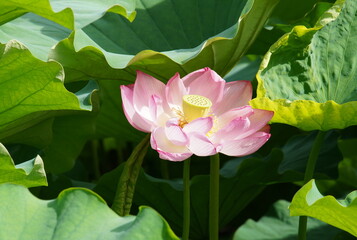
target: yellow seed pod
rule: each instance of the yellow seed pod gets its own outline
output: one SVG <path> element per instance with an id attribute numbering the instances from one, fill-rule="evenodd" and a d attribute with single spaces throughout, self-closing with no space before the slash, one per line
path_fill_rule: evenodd
<path id="1" fill-rule="evenodd" d="M 184 95 L 183 98 L 183 105 L 182 103 L 183 108 L 183 112 L 186 120 L 189 122 L 193 121 L 195 119 L 208 116 L 212 103 L 208 98 L 198 95 Z"/>

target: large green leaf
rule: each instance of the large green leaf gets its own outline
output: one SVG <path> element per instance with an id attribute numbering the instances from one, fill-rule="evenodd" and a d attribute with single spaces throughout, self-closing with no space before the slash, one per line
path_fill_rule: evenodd
<path id="1" fill-rule="evenodd" d="M 66 80 L 71 81 L 80 79 L 88 75 L 97 78 L 127 80 L 133 81 L 136 69 L 140 69 L 163 80 L 169 79 L 174 73 L 179 72 L 184 75 L 194 70 L 204 67 L 210 67 L 222 75 L 226 74 L 244 54 L 253 41 L 278 0 L 261 0 L 219 1 L 215 0 L 205 1 L 201 0 L 197 1 L 183 0 L 185 1 L 143 0 L 137 4 L 137 17 L 132 24 L 121 16 L 109 13 L 99 20 L 80 30 L 75 31 L 69 38 L 60 42 L 52 53 L 50 57 L 60 62 L 65 68 L 68 73 Z"/>
<path id="2" fill-rule="evenodd" d="M 235 232 L 233 240 L 255 240 L 259 239 L 270 240 L 296 240 L 298 237 L 298 229 L 299 221 L 298 217 L 290 217 L 288 208 L 289 202 L 281 200 L 274 204 L 272 209 L 267 214 L 257 221 L 249 219 Z M 333 240 L 342 239 L 346 240 L 351 239 L 355 239 L 354 237 L 336 228 L 332 227 L 327 224 L 309 217 L 307 229 L 307 239 L 312 240 Z"/>
<path id="3" fill-rule="evenodd" d="M 55 62 L 43 62 L 33 57 L 29 51 L 23 45 L 16 41 L 11 41 L 4 45 L 0 44 L 0 82 L 1 86 L 0 91 L 0 96 L 7 101 L 2 101 L 0 107 L 0 140 L 35 125 L 40 122 L 49 117 L 67 113 L 63 110 L 91 111 L 91 105 L 81 105 L 76 95 L 66 90 L 63 84 L 63 71 L 60 65 Z"/>
<path id="4" fill-rule="evenodd" d="M 175 48 L 186 47 L 182 44 L 189 44 L 178 39 L 176 35 L 172 35 L 172 29 L 176 28 L 179 35 L 187 35 L 189 39 L 197 44 L 235 24 L 246 1 L 237 1 L 232 3 L 236 11 L 230 10 L 228 2 L 216 2 L 222 11 L 231 11 L 230 18 L 217 18 L 217 28 L 215 33 L 208 23 L 214 18 L 207 18 L 208 11 L 215 12 L 213 2 L 196 10 L 203 13 L 198 14 L 194 11 L 185 11 L 187 4 L 195 4 L 191 1 L 172 2 L 177 8 L 172 7 L 170 2 L 153 5 L 145 3 L 146 8 L 140 5 L 138 12 L 138 16 L 132 24 L 118 15 L 108 14 L 100 20 L 81 30 L 76 31 L 70 38 L 57 45 L 52 57 L 65 66 L 66 76 L 66 81 L 86 79 L 89 75 L 98 79 L 102 91 L 101 96 L 102 107 L 97 120 L 96 128 L 97 136 L 102 137 L 113 137 L 120 138 L 124 135 L 130 137 L 130 140 L 138 142 L 141 136 L 139 132 L 132 128 L 128 123 L 122 111 L 119 85 L 125 81 L 129 83 L 135 79 L 135 70 L 139 68 L 154 75 L 162 80 L 167 80 L 176 72 L 180 72 L 184 75 L 192 70 L 208 65 L 212 66 L 214 61 L 221 65 L 231 59 L 231 55 L 227 55 L 226 60 L 218 61 L 211 59 L 218 57 L 210 54 L 214 53 L 209 48 L 213 48 L 215 53 L 219 55 L 224 53 L 229 54 L 239 45 L 238 54 L 243 54 L 245 44 L 249 45 L 252 39 L 246 37 L 250 28 L 246 25 L 262 24 L 256 19 L 252 19 L 254 14 L 263 14 L 262 18 L 268 17 L 269 9 L 274 5 L 270 5 L 265 9 L 261 9 L 258 5 L 254 5 L 247 15 L 243 16 L 236 38 L 232 39 L 213 38 L 207 43 L 204 51 L 199 54 L 201 57 L 193 62 L 189 61 L 186 65 L 190 65 L 189 69 L 171 60 L 166 56 L 185 59 L 183 55 L 185 51 L 189 54 L 194 54 L 200 52 L 199 48 L 182 50 L 176 49 L 166 52 L 167 56 L 162 53 L 147 50 L 140 51 L 146 49 L 164 50 L 161 42 L 166 42 L 166 46 L 169 50 L 167 41 L 171 41 Z M 191 19 L 187 24 L 187 19 L 200 18 L 201 14 L 203 19 L 197 22 L 203 21 L 208 24 L 203 24 L 201 30 L 199 25 L 192 25 Z M 177 16 L 174 11 L 178 11 L 180 18 L 165 19 L 167 15 Z M 234 25 L 231 32 L 221 33 L 234 38 Z M 276 1 L 262 0 L 257 1 L 266 4 L 271 4 Z M 140 39 L 151 42 L 151 45 L 144 46 Z M 164 31 L 168 39 L 162 37 L 160 30 Z M 154 20 L 149 17 L 148 13 L 155 14 Z M 151 34 L 145 34 L 146 29 L 151 29 Z M 107 29 L 116 29 L 120 27 L 121 31 L 115 31 Z M 217 48 L 219 42 L 222 49 Z M 222 13 L 216 12 L 217 17 Z M 134 34 L 131 28 L 136 29 Z M 252 27 L 255 31 L 258 27 Z M 168 13 L 162 14 L 165 10 Z M 230 64 L 233 68 L 234 63 Z M 246 11 L 249 10 L 249 4 Z"/>
<path id="5" fill-rule="evenodd" d="M 313 217 L 346 231 L 357 237 L 357 191 L 352 192 L 347 196 L 345 200 L 338 201 L 332 196 L 322 196 L 317 188 L 314 180 L 311 180 L 298 191 L 295 195 L 290 206 L 290 214 L 293 216 L 308 216 Z"/>
<path id="6" fill-rule="evenodd" d="M 84 145 L 88 140 L 94 136 L 95 132 L 95 122 L 99 106 L 97 90 L 98 87 L 95 81 L 89 81 L 89 83 L 74 95 L 76 96 L 82 109 L 88 109 L 92 108 L 92 111 L 76 111 L 66 112 L 66 115 L 61 114 L 48 118 L 32 126 L 30 126 L 14 134 L 3 139 L 2 140 L 4 144 L 15 146 L 15 144 L 23 144 L 34 147 L 40 153 L 45 164 L 46 171 L 58 174 L 68 171 L 72 168 Z"/>
<path id="7" fill-rule="evenodd" d="M 135 0 L 108 0 L 104 1 L 98 0 L 93 0 L 89 1 L 81 0 L 72 1 L 68 0 L 11 0 L 9 1 L 2 1 L 0 4 L 0 25 L 12 20 L 26 13 L 30 12 L 38 15 L 55 22 L 69 29 L 81 28 L 100 18 L 102 16 L 108 11 L 120 14 L 131 20 L 133 20 L 135 16 Z"/>
<path id="8" fill-rule="evenodd" d="M 42 186 L 47 186 L 46 173 L 45 175 L 44 166 L 42 160 L 39 156 L 31 160 L 27 161 L 15 166 L 13 161 L 10 155 L 4 146 L 0 142 L 0 183 L 12 183 L 19 184 L 23 185 L 27 187 Z"/>
<path id="9" fill-rule="evenodd" d="M 84 239 L 88 240 L 101 239 L 112 240 L 116 239 L 129 240 L 135 239 L 140 240 L 178 240 L 164 219 L 157 214 L 154 210 L 146 207 L 141 208 L 138 216 L 119 217 L 105 204 L 104 200 L 90 190 L 82 189 L 68 189 L 64 191 L 54 200 L 46 201 L 38 199 L 31 194 L 28 190 L 21 186 L 7 184 L 9 185 L 0 185 L 0 215 L 5 217 L 0 217 L 0 238 L 9 240 L 22 239 L 26 239 L 61 240 L 65 239 L 72 240 Z"/>
<path id="10" fill-rule="evenodd" d="M 66 38 L 70 35 L 71 31 L 68 29 L 56 23 L 44 18 L 34 14 L 28 13 L 14 20 L 4 24 L 0 26 L 0 43 L 6 43 L 14 39 L 26 45 L 26 46 L 36 58 L 47 61 L 50 50 L 55 45 L 61 40 Z"/>
<path id="11" fill-rule="evenodd" d="M 86 26 L 103 16 L 106 11 L 117 13 L 127 17 L 131 20 L 135 17 L 134 6 L 135 8 L 134 0 L 114 0 L 100 1 L 96 0 L 91 2 L 81 0 L 77 1 L 70 1 L 56 0 L 52 1 L 53 7 L 59 10 L 64 9 L 62 12 L 54 13 L 51 8 L 47 0 L 36 1 L 36 3 L 32 0 L 14 0 L 12 1 L 3 1 L 0 5 L 0 23 L 4 23 L 0 27 L 0 42 L 5 43 L 11 40 L 15 39 L 25 44 L 34 56 L 44 61 L 48 59 L 49 53 L 52 47 L 62 40 L 68 37 L 75 24 L 77 28 Z M 17 18 L 9 22 L 5 23 L 9 19 L 12 14 Z M 7 11 L 7 14 L 1 15 L 1 11 Z M 84 4 L 87 8 L 82 8 Z M 26 2 L 32 3 L 27 5 Z M 13 12 L 9 10 L 13 8 Z"/>
<path id="12" fill-rule="evenodd" d="M 337 18 L 333 22 L 330 14 L 321 20 L 318 27 L 308 29 L 302 26 L 295 27 L 292 32 L 282 37 L 277 43 L 272 46 L 264 59 L 257 76 L 259 83 L 257 97 L 250 102 L 254 107 L 272 110 L 275 112 L 272 122 L 284 123 L 298 127 L 304 130 L 326 130 L 336 128 L 343 128 L 357 124 L 357 77 L 357 57 L 350 49 L 356 48 L 356 43 L 354 39 L 357 34 L 357 1 L 346 0 L 343 8 Z M 337 1 L 336 5 L 340 7 L 341 1 Z"/>

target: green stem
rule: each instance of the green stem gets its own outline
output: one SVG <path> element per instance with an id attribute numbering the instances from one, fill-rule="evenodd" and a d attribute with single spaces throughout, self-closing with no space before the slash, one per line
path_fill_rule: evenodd
<path id="1" fill-rule="evenodd" d="M 316 137 L 311 150 L 310 153 L 307 164 L 305 172 L 304 183 L 305 184 L 310 181 L 313 177 L 316 164 L 320 150 L 321 147 L 323 143 L 326 132 L 324 132 L 320 131 Z M 301 240 L 306 240 L 307 222 L 307 216 L 300 216 L 299 218 L 299 222 L 298 239 Z"/>
<path id="2" fill-rule="evenodd" d="M 307 217 L 305 216 L 300 216 L 299 218 L 298 239 L 301 240 L 306 240 L 306 236 L 307 224 Z"/>
<path id="3" fill-rule="evenodd" d="M 220 160 L 218 152 L 216 155 L 211 156 L 210 163 L 210 187 L 209 218 L 209 230 L 210 240 L 218 240 L 219 238 L 219 180 Z"/>
<path id="4" fill-rule="evenodd" d="M 161 160 L 160 163 L 161 174 L 162 178 L 168 180 L 170 177 L 169 171 L 168 162 L 167 160 Z M 185 162 L 187 161 L 186 159 Z"/>
<path id="5" fill-rule="evenodd" d="M 91 144 L 92 146 L 92 157 L 93 161 L 92 163 L 94 175 L 96 180 L 98 180 L 100 177 L 99 162 L 98 151 L 99 145 L 99 141 L 97 140 L 92 140 Z"/>
<path id="6" fill-rule="evenodd" d="M 189 158 L 184 161 L 183 178 L 183 185 L 184 189 L 183 196 L 183 227 L 182 240 L 187 240 L 189 239 L 190 221 L 190 158 Z"/>

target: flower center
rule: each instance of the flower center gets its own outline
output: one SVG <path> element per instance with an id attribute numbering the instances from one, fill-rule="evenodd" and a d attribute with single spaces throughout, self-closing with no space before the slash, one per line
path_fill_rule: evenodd
<path id="1" fill-rule="evenodd" d="M 185 118 L 187 122 L 191 122 L 193 120 L 198 118 L 207 116 L 209 112 L 212 105 L 211 101 L 207 98 L 199 95 L 184 95 L 183 98 L 183 105 L 182 105 Z"/>

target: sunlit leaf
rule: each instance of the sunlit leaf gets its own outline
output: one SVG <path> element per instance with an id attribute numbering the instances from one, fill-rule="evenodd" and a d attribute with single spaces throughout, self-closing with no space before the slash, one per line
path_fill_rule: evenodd
<path id="1" fill-rule="evenodd" d="M 322 221 L 341 229 L 346 231 L 357 237 L 357 191 L 352 192 L 347 196 L 345 200 L 338 201 L 332 196 L 322 196 L 317 188 L 314 180 L 312 180 L 302 187 L 295 195 L 290 206 L 290 214 L 293 216 L 308 216 L 316 218 Z"/>
<path id="2" fill-rule="evenodd" d="M 123 15 L 132 21 L 135 16 L 135 0 L 108 0 L 104 1 L 98 0 L 93 0 L 89 1 L 81 0 L 72 1 L 68 0 L 12 0 L 10 1 L 2 1 L 0 4 L 0 25 L 12 20 L 26 13 L 30 12 L 36 14 L 61 25 L 69 29 L 80 28 L 85 26 L 98 19 L 108 11 Z"/>
<path id="3" fill-rule="evenodd" d="M 124 16 L 131 20 L 136 16 L 134 11 L 135 5 L 134 0 L 111 0 L 103 1 L 95 0 L 90 2 L 81 0 L 77 1 L 59 0 L 51 0 L 52 8 L 62 12 L 54 13 L 52 10 L 48 0 L 35 1 L 31 0 L 13 0 L 11 1 L 3 1 L 0 5 L 0 43 L 5 43 L 11 40 L 15 39 L 25 44 L 34 56 L 44 61 L 48 59 L 49 53 L 52 47 L 62 40 L 68 37 L 71 33 L 70 29 L 83 27 L 95 21 L 104 15 L 108 11 Z M 87 7 L 83 8 L 84 4 Z"/>
<path id="4" fill-rule="evenodd" d="M 281 200 L 274 204 L 272 209 L 264 216 L 257 221 L 249 219 L 235 232 L 233 240 L 255 240 L 259 239 L 270 240 L 296 240 L 298 237 L 298 233 L 299 217 L 290 217 L 288 208 L 289 202 Z M 319 240 L 321 239 L 328 240 L 345 239 L 343 240 L 355 239 L 354 237 L 340 230 L 318 220 L 309 217 L 307 228 L 307 239 L 312 240 Z"/>
<path id="5" fill-rule="evenodd" d="M 1 86 L 0 91 L 0 95 L 4 101 L 1 102 L 0 109 L 0 139 L 10 136 L 34 125 L 52 116 L 61 114 L 65 114 L 65 110 L 91 111 L 91 106 L 81 106 L 79 101 L 76 95 L 66 90 L 63 84 L 63 71 L 60 65 L 55 62 L 43 62 L 33 57 L 29 51 L 21 44 L 15 41 L 11 41 L 5 45 L 0 45 L 0 82 Z"/>
<path id="6" fill-rule="evenodd" d="M 292 125 L 305 130 L 327 130 L 337 128 L 344 128 L 357 124 L 357 93 L 357 63 L 357 57 L 350 49 L 354 49 L 356 44 L 354 37 L 357 33 L 357 1 L 347 0 L 336 20 L 332 21 L 331 16 L 326 16 L 326 25 L 308 29 L 302 26 L 295 27 L 292 32 L 284 36 L 275 44 L 271 48 L 265 57 L 257 76 L 259 83 L 257 97 L 250 102 L 254 107 L 272 110 L 275 112 L 272 122 L 277 122 Z"/>
<path id="7" fill-rule="evenodd" d="M 37 156 L 37 157 L 31 160 L 22 163 L 15 166 L 13 161 L 10 155 L 4 146 L 0 142 L 0 183 L 11 183 L 20 184 L 27 187 L 42 186 L 47 186 L 46 176 L 43 163 L 41 157 Z"/>
<path id="8" fill-rule="evenodd" d="M 7 185 L 0 185 L 0 215 L 5 217 L 0 218 L 0 238 L 9 240 L 22 239 L 41 239 L 45 240 L 82 239 L 90 240 L 99 239 L 113 240 L 115 239 L 130 240 L 134 239 L 141 240 L 179 240 L 172 231 L 164 219 L 156 213 L 153 209 L 145 207 L 141 208 L 137 216 L 120 217 L 112 211 L 98 195 L 89 190 L 76 188 L 64 190 L 55 200 L 46 201 L 35 198 L 26 188 L 16 185 L 5 184 Z"/>
<path id="9" fill-rule="evenodd" d="M 26 47 L 31 51 L 32 55 L 41 60 L 47 61 L 49 52 L 53 46 L 57 44 L 61 40 L 66 38 L 70 35 L 71 31 L 68 29 L 56 23 L 44 18 L 34 14 L 28 13 L 14 20 L 4 24 L 0 26 L 0 43 L 6 43 L 14 39 L 26 45 Z"/>
<path id="10" fill-rule="evenodd" d="M 98 86 L 94 81 L 90 81 L 87 85 L 75 94 L 82 109 L 93 109 L 90 111 L 73 111 L 62 114 L 59 112 L 48 118 L 2 139 L 3 143 L 8 145 L 23 144 L 37 148 L 37 153 L 41 154 L 42 158 L 45 163 L 46 171 L 57 174 L 65 172 L 71 169 L 82 150 L 85 143 L 95 135 L 95 122 L 99 107 L 97 90 Z"/>

